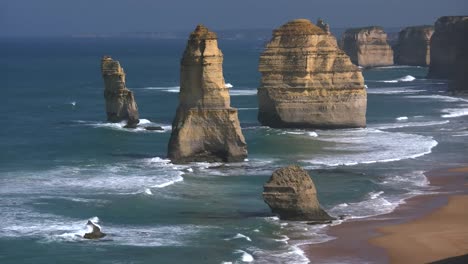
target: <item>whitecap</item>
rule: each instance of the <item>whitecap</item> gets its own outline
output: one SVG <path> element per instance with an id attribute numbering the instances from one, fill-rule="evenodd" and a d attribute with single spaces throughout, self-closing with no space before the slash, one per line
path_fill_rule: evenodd
<path id="1" fill-rule="evenodd" d="M 225 83 L 225 87 L 228 88 L 233 88 L 233 85 L 230 83 Z"/>
<path id="2" fill-rule="evenodd" d="M 403 123 L 401 122 L 397 123 L 385 124 L 377 124 L 369 125 L 369 128 L 380 129 L 378 130 L 387 129 L 401 128 L 408 127 L 415 127 L 434 126 L 443 125 L 448 123 L 451 121 L 445 120 L 443 121 L 437 121 L 417 122 L 407 122 Z"/>
<path id="3" fill-rule="evenodd" d="M 328 142 L 334 142 L 335 146 L 325 148 L 326 150 L 333 151 L 333 154 L 317 154 L 311 159 L 302 161 L 316 165 L 335 166 L 341 166 L 339 165 L 351 166 L 359 164 L 368 164 L 382 162 L 390 162 L 415 158 L 431 153 L 432 148 L 436 147 L 437 143 L 432 137 L 398 132 L 388 132 L 370 128 L 364 129 L 350 129 L 331 131 L 322 131 L 321 136 L 315 139 Z"/>
<path id="4" fill-rule="evenodd" d="M 257 89 L 230 89 L 229 94 L 230 92 L 230 96 L 248 96 L 257 95 Z"/>
<path id="5" fill-rule="evenodd" d="M 401 117 L 397 117 L 396 120 L 400 121 L 404 120 L 408 120 L 408 117 L 407 116 L 403 116 Z"/>
<path id="6" fill-rule="evenodd" d="M 422 92 L 426 92 L 428 90 L 416 89 L 412 89 L 415 87 L 393 87 L 389 88 L 372 88 L 367 90 L 367 93 L 370 94 L 391 95 L 400 94 L 414 94 Z"/>
<path id="7" fill-rule="evenodd" d="M 406 98 L 419 99 L 429 99 L 441 101 L 446 102 L 468 102 L 468 100 L 466 99 L 456 97 L 441 95 L 416 95 L 412 96 L 405 96 Z"/>
<path id="8" fill-rule="evenodd" d="M 451 118 L 464 116 L 468 115 L 468 108 L 446 108 L 448 109 L 443 109 L 442 112 L 446 113 L 446 114 L 441 115 L 441 117 L 446 118 Z"/>
<path id="9" fill-rule="evenodd" d="M 407 82 L 411 82 L 417 79 L 415 77 L 410 75 L 407 75 L 403 77 L 397 79 L 391 80 L 377 81 L 379 82 L 390 83 Z"/>
<path id="10" fill-rule="evenodd" d="M 252 241 L 251 238 L 247 236 L 240 233 L 237 233 L 236 235 L 231 238 L 224 239 L 227 240 L 241 239 L 245 239 L 245 240 L 250 242 Z"/>
<path id="11" fill-rule="evenodd" d="M 253 262 L 254 260 L 253 256 L 245 251 L 243 250 L 235 250 L 234 253 L 239 254 L 241 254 L 241 256 L 240 260 L 243 262 Z"/>

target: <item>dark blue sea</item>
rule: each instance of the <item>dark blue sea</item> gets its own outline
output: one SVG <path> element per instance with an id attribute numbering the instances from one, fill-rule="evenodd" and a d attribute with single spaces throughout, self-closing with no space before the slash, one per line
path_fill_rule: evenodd
<path id="1" fill-rule="evenodd" d="M 301 165 L 309 171 L 317 187 L 321 204 L 333 215 L 346 215 L 350 218 L 366 218 L 390 212 L 409 197 L 438 190 L 430 186 L 423 172 L 436 168 L 466 164 L 468 155 L 468 99 L 454 97 L 447 93 L 447 81 L 425 79 L 427 68 L 399 66 L 363 70 L 368 88 L 367 129 L 315 130 L 273 129 L 260 126 L 256 118 L 258 109 L 256 91 L 259 84 L 258 59 L 264 45 L 263 40 L 220 40 L 219 45 L 224 54 L 224 77 L 229 85 L 232 105 L 239 109 L 239 117 L 248 146 L 249 156 L 245 162 L 232 164 L 196 163 L 176 166 L 166 159 L 167 145 L 178 101 L 179 63 L 187 40 L 99 39 L 31 39 L 0 39 L 0 75 L 2 92 L 0 142 L 0 263 L 308 263 L 300 245 L 323 242 L 334 238 L 327 234 L 327 225 L 316 226 L 279 220 L 271 214 L 261 195 L 264 184 L 275 169 L 293 163 Z M 161 125 L 165 131 L 153 131 L 124 129 L 122 124 L 109 124 L 106 120 L 100 64 L 102 55 L 110 55 L 121 63 L 127 73 L 127 85 L 135 94 L 143 125 Z M 98 222 L 108 236 L 98 241 L 83 240 L 87 219 Z"/>

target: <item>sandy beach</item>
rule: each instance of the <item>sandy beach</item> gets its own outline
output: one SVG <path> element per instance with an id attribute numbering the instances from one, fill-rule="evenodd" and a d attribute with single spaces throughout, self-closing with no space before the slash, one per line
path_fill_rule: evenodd
<path id="1" fill-rule="evenodd" d="M 468 202 L 468 167 L 432 171 L 426 174 L 432 185 L 438 187 L 435 193 L 411 198 L 393 212 L 389 214 L 362 220 L 351 220 L 343 224 L 330 228 L 329 234 L 337 238 L 326 243 L 311 245 L 304 248 L 312 263 L 361 263 L 365 262 L 378 263 L 428 263 L 468 254 L 468 212 L 467 208 Z M 464 263 L 462 262 L 446 262 L 450 263 Z"/>

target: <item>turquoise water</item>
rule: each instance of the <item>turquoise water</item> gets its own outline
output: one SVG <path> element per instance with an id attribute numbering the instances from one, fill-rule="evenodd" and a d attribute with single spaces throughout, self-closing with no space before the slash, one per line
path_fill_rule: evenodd
<path id="1" fill-rule="evenodd" d="M 244 163 L 174 165 L 165 159 L 171 124 L 177 106 L 179 62 L 186 40 L 17 39 L 0 41 L 0 74 L 4 101 L 0 107 L 3 123 L 0 133 L 0 263 L 220 263 L 224 262 L 287 263 L 308 263 L 298 245 L 322 242 L 331 239 L 326 233 L 327 227 L 280 221 L 272 215 L 261 197 L 262 185 L 277 167 L 296 162 L 308 169 L 318 189 L 321 203 L 333 215 L 346 215 L 350 218 L 364 218 L 390 212 L 406 198 L 425 192 L 438 191 L 429 187 L 423 172 L 435 168 L 466 163 L 468 128 L 468 100 L 448 95 L 446 81 L 424 79 L 428 69 L 416 67 L 385 67 L 364 71 L 368 92 L 368 128 L 325 131 L 283 130 L 261 127 L 256 120 L 257 111 L 256 90 L 260 78 L 256 68 L 263 43 L 259 41 L 220 41 L 220 47 L 225 55 L 224 72 L 226 82 L 231 84 L 231 102 L 239 111 L 240 122 L 249 147 L 249 157 Z M 162 125 L 166 131 L 127 130 L 120 124 L 105 123 L 103 84 L 100 74 L 100 57 L 110 55 L 121 62 L 127 74 L 127 86 L 134 91 L 144 125 Z M 88 241 L 80 238 L 90 217 L 97 221 L 109 236 L 99 241 Z"/>

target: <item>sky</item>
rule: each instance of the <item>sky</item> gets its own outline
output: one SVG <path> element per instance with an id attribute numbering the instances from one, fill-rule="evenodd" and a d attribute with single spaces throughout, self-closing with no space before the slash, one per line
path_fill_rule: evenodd
<path id="1" fill-rule="evenodd" d="M 202 23 L 214 30 L 233 29 L 273 29 L 292 19 L 299 18 L 307 18 L 313 21 L 320 17 L 335 28 L 353 27 L 375 25 L 386 27 L 401 27 L 413 25 L 433 24 L 438 17 L 448 15 L 468 15 L 468 0 L 305 0 L 0 0 L 0 36 L 66 36 L 84 34 L 98 34 L 132 32 L 160 32 L 191 31 L 197 24 Z"/>

